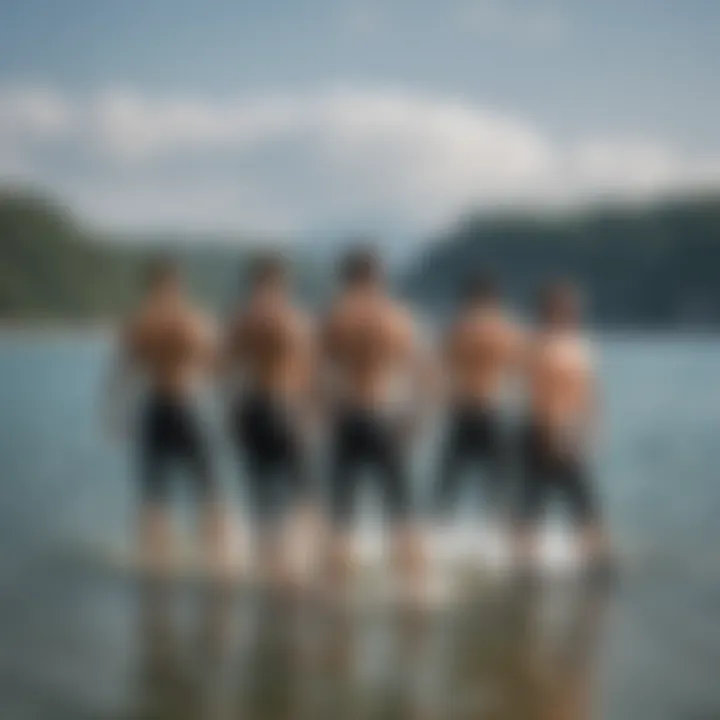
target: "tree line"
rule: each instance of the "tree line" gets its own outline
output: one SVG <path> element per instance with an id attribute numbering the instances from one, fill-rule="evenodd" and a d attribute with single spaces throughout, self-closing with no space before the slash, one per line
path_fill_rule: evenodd
<path id="1" fill-rule="evenodd" d="M 679 327 L 720 327 L 720 197 L 694 197 L 643 205 L 606 207 L 554 214 L 538 213 L 469 216 L 439 239 L 432 240 L 417 255 L 403 276 L 403 286 L 411 298 L 438 312 L 454 302 L 471 276 L 482 269 L 495 275 L 515 300 L 529 308 L 539 285 L 558 277 L 575 279 L 587 291 L 590 311 L 597 322 L 609 326 Z"/>
<path id="2" fill-rule="evenodd" d="M 432 313 L 443 313 L 455 303 L 465 283 L 480 270 L 495 273 L 512 298 L 529 306 L 538 285 L 557 276 L 572 277 L 588 290 L 594 319 L 606 326 L 679 327 L 719 327 L 720 319 L 720 197 L 694 197 L 646 205 L 596 208 L 564 213 L 511 213 L 470 216 L 422 246 L 394 277 L 401 292 Z M 149 237 L 120 242 L 88 228 L 67 209 L 31 192 L 0 192 L 0 319 L 6 321 L 93 321 L 116 316 L 130 308 L 142 284 L 145 265 L 152 255 L 167 254 L 178 258 L 186 270 L 193 293 L 218 313 L 226 312 L 243 289 L 245 265 L 262 244 L 258 238 L 240 238 L 233 242 L 183 242 Z M 328 264 L 297 251 L 291 258 L 301 296 L 317 305 L 328 295 L 332 280 Z"/>

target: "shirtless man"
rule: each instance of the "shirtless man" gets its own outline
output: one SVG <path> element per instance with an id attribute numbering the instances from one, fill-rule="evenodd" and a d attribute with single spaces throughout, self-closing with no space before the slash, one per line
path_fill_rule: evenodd
<path id="1" fill-rule="evenodd" d="M 422 562 L 418 536 L 410 521 L 411 491 L 405 465 L 407 424 L 403 427 L 392 406 L 399 379 L 414 380 L 412 389 L 417 397 L 420 364 L 415 325 L 409 312 L 389 296 L 384 284 L 378 260 L 370 250 L 356 250 L 347 256 L 341 267 L 342 291 L 330 311 L 322 332 L 322 343 L 327 381 L 334 382 L 331 448 L 330 509 L 333 525 L 329 567 L 333 581 L 345 579 L 352 565 L 352 551 L 349 526 L 353 515 L 358 487 L 358 473 L 367 465 L 374 471 L 386 512 L 392 524 L 393 556 L 404 579 L 414 583 L 419 578 Z"/>
<path id="2" fill-rule="evenodd" d="M 564 282 L 558 282 L 546 288 L 540 297 L 540 326 L 529 350 L 527 373 L 529 404 L 529 417 L 522 442 L 523 470 L 520 490 L 518 548 L 521 562 L 528 563 L 536 552 L 536 535 L 537 525 L 549 494 L 555 491 L 566 501 L 580 535 L 581 555 L 594 567 L 602 565 L 609 559 L 607 538 L 600 518 L 598 506 L 588 473 L 588 462 L 597 419 L 597 405 L 594 372 L 589 348 L 580 331 L 581 312 L 578 294 L 574 287 Z"/>
<path id="3" fill-rule="evenodd" d="M 143 375 L 148 384 L 148 395 L 140 417 L 139 432 L 140 478 L 142 499 L 139 534 L 141 556 L 145 567 L 157 572 L 167 571 L 172 551 L 171 525 L 167 510 L 170 482 L 167 465 L 173 461 L 182 461 L 189 469 L 194 492 L 201 505 L 201 531 L 205 548 L 214 569 L 221 570 L 220 565 L 225 562 L 226 542 L 225 528 L 207 446 L 194 403 L 197 384 L 211 372 L 215 361 L 216 340 L 214 324 L 193 306 L 187 297 L 177 268 L 165 260 L 153 264 L 148 275 L 147 294 L 121 332 L 119 360 L 111 381 L 112 410 L 116 412 L 119 392 L 126 390 L 124 381 L 130 373 Z"/>
<path id="4" fill-rule="evenodd" d="M 435 509 L 442 516 L 446 515 L 452 502 L 456 499 L 464 473 L 470 464 L 484 463 L 489 471 L 488 483 L 492 502 L 497 502 L 503 478 L 504 446 L 499 412 L 500 395 L 510 372 L 516 369 L 522 343 L 520 330 L 503 309 L 499 293 L 492 279 L 488 277 L 477 277 L 471 283 L 466 294 L 465 303 L 457 319 L 452 323 L 444 343 L 444 367 L 449 397 L 449 425 L 435 495 Z"/>
<path id="5" fill-rule="evenodd" d="M 251 295 L 248 306 L 240 309 L 232 320 L 227 333 L 224 364 L 226 372 L 237 375 L 241 389 L 234 401 L 232 420 L 235 442 L 245 461 L 254 521 L 259 525 L 258 542 L 259 557 L 262 569 L 269 571 L 271 579 L 283 582 L 294 580 L 287 550 L 284 546 L 284 522 L 288 509 L 298 510 L 310 522 L 311 480 L 308 474 L 306 444 L 311 419 L 314 364 L 314 344 L 310 318 L 293 305 L 289 292 L 286 269 L 280 257 L 269 254 L 256 260 L 251 272 Z"/>

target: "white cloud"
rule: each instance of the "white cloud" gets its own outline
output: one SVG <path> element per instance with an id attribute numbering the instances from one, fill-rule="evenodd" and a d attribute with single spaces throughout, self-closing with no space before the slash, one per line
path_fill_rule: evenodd
<path id="1" fill-rule="evenodd" d="M 62 95 L 43 88 L 23 87 L 0 88 L 0 137 L 15 134 L 31 139 L 49 139 L 64 134 L 69 128 L 72 122 L 72 107 Z"/>
<path id="2" fill-rule="evenodd" d="M 471 207 L 485 207 L 505 203 L 569 203 L 597 196 L 642 197 L 690 187 L 720 186 L 720 157 L 692 158 L 666 143 L 629 139 L 592 138 L 576 143 L 554 141 L 533 123 L 456 99 L 382 89 L 330 88 L 296 95 L 283 94 L 216 100 L 197 98 L 162 98 L 113 89 L 87 98 L 72 98 L 40 89 L 5 90 L 0 96 L 0 148 L 13 148 L 12 166 L 25 168 L 25 176 L 53 189 L 90 216 L 104 223 L 143 226 L 256 229 L 268 232 L 304 233 L 320 228 L 351 232 L 357 227 L 423 233 Z M 0 164 L 0 174 L 15 177 L 8 166 Z"/>

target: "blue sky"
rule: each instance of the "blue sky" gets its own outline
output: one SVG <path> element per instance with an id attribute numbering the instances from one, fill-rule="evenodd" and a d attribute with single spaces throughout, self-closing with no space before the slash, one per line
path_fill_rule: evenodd
<path id="1" fill-rule="evenodd" d="M 720 66 L 720 3 L 712 0 L 275 0 L 246 2 L 217 0 L 0 0 L 0 178 L 43 185 L 101 225 L 134 227 L 260 230 L 294 235 L 374 229 L 411 236 L 439 227 L 470 207 L 536 203 L 575 203 L 597 196 L 644 196 L 716 184 L 720 174 L 720 98 L 715 77 Z"/>

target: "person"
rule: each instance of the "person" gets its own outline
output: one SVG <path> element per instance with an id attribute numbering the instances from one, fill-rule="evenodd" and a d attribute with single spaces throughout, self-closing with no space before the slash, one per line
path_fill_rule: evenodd
<path id="1" fill-rule="evenodd" d="M 372 250 L 359 247 L 348 254 L 340 266 L 342 290 L 332 305 L 322 328 L 323 374 L 333 394 L 329 495 L 332 532 L 328 569 L 333 582 L 347 579 L 352 566 L 353 552 L 350 532 L 359 484 L 359 472 L 367 466 L 374 470 L 385 512 L 391 522 L 393 558 L 403 579 L 414 584 L 420 580 L 423 561 L 419 537 L 411 516 L 411 492 L 405 460 L 406 450 L 405 443 L 413 429 L 411 422 L 404 422 L 393 406 L 403 376 L 411 382 L 408 389 L 415 394 L 422 388 L 422 364 L 415 323 L 410 312 L 390 296 L 386 288 L 379 260 Z"/>
<path id="2" fill-rule="evenodd" d="M 443 365 L 448 386 L 449 420 L 434 496 L 434 508 L 442 520 L 447 515 L 460 490 L 464 472 L 473 464 L 485 464 L 488 473 L 486 484 L 495 511 L 505 474 L 505 441 L 500 414 L 501 395 L 510 376 L 517 367 L 524 338 L 518 324 L 513 321 L 503 307 L 500 293 L 494 279 L 488 275 L 478 275 L 469 283 L 459 315 L 451 324 L 443 344 Z"/>
<path id="3" fill-rule="evenodd" d="M 224 572 L 227 559 L 227 535 L 208 446 L 196 405 L 196 395 L 200 382 L 211 374 L 216 358 L 216 330 L 212 320 L 195 307 L 187 297 L 178 267 L 166 258 L 152 263 L 147 276 L 147 292 L 140 305 L 121 330 L 118 359 L 110 380 L 109 396 L 115 409 L 119 406 L 119 393 L 127 390 L 126 381 L 130 375 L 142 375 L 147 383 L 147 394 L 139 420 L 139 448 L 141 503 L 139 535 L 141 558 L 145 567 L 160 573 L 167 571 L 172 557 L 172 532 L 167 506 L 171 487 L 168 465 L 175 460 L 187 465 L 194 493 L 201 508 L 201 532 L 206 553 L 213 569 Z"/>
<path id="4" fill-rule="evenodd" d="M 565 500 L 580 536 L 579 548 L 582 558 L 593 568 L 607 567 L 609 547 L 589 469 L 590 450 L 595 438 L 598 416 L 596 381 L 591 350 L 581 331 L 581 302 L 577 289 L 569 282 L 559 281 L 548 285 L 541 293 L 539 304 L 540 326 L 529 346 L 527 364 L 529 414 L 522 438 L 522 474 L 519 497 L 518 538 L 518 556 L 525 567 L 531 562 L 537 550 L 537 535 L 538 523 L 550 495 L 555 492 Z"/>
<path id="5" fill-rule="evenodd" d="M 239 376 L 242 389 L 233 400 L 232 426 L 235 443 L 245 461 L 252 511 L 258 527 L 258 554 L 262 569 L 268 571 L 272 580 L 283 583 L 297 580 L 283 530 L 289 510 L 305 515 L 305 542 L 313 515 L 312 483 L 309 473 L 307 447 L 314 377 L 315 350 L 312 324 L 308 315 L 294 305 L 289 292 L 287 271 L 281 256 L 268 253 L 256 259 L 250 271 L 251 294 L 247 307 L 238 309 L 231 321 L 227 333 L 224 354 L 225 371 Z"/>

